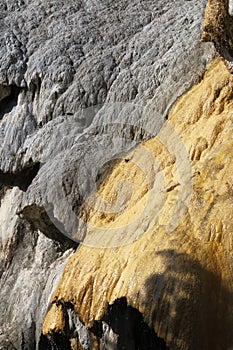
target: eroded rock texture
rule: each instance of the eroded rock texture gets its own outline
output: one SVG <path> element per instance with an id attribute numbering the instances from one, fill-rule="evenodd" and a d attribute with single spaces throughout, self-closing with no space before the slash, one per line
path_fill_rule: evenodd
<path id="1" fill-rule="evenodd" d="M 172 109 L 168 120 L 155 138 L 143 144 L 144 151 L 139 147 L 127 156 L 129 161 L 122 160 L 114 169 L 109 178 L 99 190 L 99 194 L 107 201 L 111 202 L 112 197 L 124 200 L 130 190 L 123 186 L 116 188 L 117 184 L 130 179 L 134 191 L 126 209 L 119 213 L 104 215 L 93 209 L 88 218 L 88 232 L 84 241 L 89 247 L 82 246 L 66 265 L 63 276 L 53 296 L 53 306 L 46 317 L 43 331 L 45 335 L 65 331 L 65 313 L 63 308 L 59 309 L 60 315 L 57 322 L 53 323 L 61 301 L 72 305 L 86 327 L 91 330 L 96 321 L 103 322 L 109 305 L 124 297 L 128 300 L 128 304 L 141 312 L 146 322 L 166 343 L 171 349 L 230 349 L 233 341 L 231 330 L 233 322 L 232 313 L 233 308 L 232 287 L 232 196 L 231 192 L 232 182 L 231 172 L 232 160 L 232 95 L 233 79 L 222 60 L 217 59 L 209 68 L 202 82 L 194 87 L 176 103 Z M 142 153 L 149 173 L 142 173 L 143 165 L 137 165 Z M 104 244 L 108 249 L 94 248 Z M 152 172 L 152 183 L 147 182 Z M 172 145 L 171 149 L 167 144 L 168 140 Z M 190 170 L 186 162 L 188 158 Z M 188 150 L 186 155 L 183 147 Z"/>
<path id="2" fill-rule="evenodd" d="M 228 349 L 232 348 L 232 248 L 231 223 L 232 181 L 231 177 L 232 99 L 232 76 L 226 65 L 231 68 L 231 10 L 228 1 L 209 1 L 204 19 L 206 1 L 114 1 L 0 0 L 1 17 L 0 68 L 0 180 L 1 184 L 0 231 L 0 295 L 0 349 L 129 349 Z M 209 66 L 219 51 L 225 60 L 218 58 Z"/>

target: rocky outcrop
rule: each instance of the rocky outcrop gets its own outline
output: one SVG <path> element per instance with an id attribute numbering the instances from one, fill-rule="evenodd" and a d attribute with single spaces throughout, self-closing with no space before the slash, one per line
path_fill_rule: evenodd
<path id="1" fill-rule="evenodd" d="M 0 349 L 31 349 L 36 348 L 36 344 L 39 340 L 44 317 L 47 311 L 48 305 L 48 301 L 52 294 L 55 286 L 58 282 L 65 264 L 69 255 L 72 254 L 72 249 L 62 253 L 58 244 L 54 241 L 50 240 L 39 231 L 34 231 L 28 223 L 17 215 L 18 206 L 22 200 L 23 194 L 18 188 L 6 189 L 3 199 L 1 201 L 0 213 L 1 225 L 0 231 L 1 265 L 1 273 L 0 285 L 1 293 L 0 312 L 1 316 L 0 325 Z"/>
<path id="2" fill-rule="evenodd" d="M 205 14 L 205 18 L 203 28 L 202 41 L 210 41 L 214 43 L 216 48 L 225 59 L 229 67 L 232 71 L 233 63 L 233 50 L 232 52 L 233 44 L 233 23 L 232 14 L 233 16 L 232 7 L 232 0 L 217 0 L 213 1 L 209 0 L 207 3 Z"/>
<path id="3" fill-rule="evenodd" d="M 166 122 L 157 137 L 148 141 L 127 156 L 129 161 L 122 160 L 114 169 L 109 178 L 99 190 L 99 195 L 106 201 L 110 201 L 117 191 L 117 201 L 124 200 L 128 193 L 128 186 L 116 187 L 119 181 L 130 181 L 134 190 L 127 207 L 120 213 L 105 215 L 93 207 L 88 219 L 88 231 L 83 243 L 90 247 L 83 246 L 69 260 L 52 300 L 52 307 L 45 320 L 43 334 L 65 333 L 65 312 L 60 303 L 71 304 L 87 329 L 92 330 L 96 322 L 102 323 L 102 330 L 106 321 L 109 305 L 114 305 L 115 300 L 126 298 L 128 306 L 139 310 L 147 324 L 164 340 L 170 349 L 229 349 L 233 341 L 230 330 L 233 324 L 232 313 L 232 239 L 231 232 L 232 192 L 231 168 L 232 160 L 232 95 L 233 79 L 222 60 L 218 59 L 212 63 L 201 82 L 195 86 L 174 105 Z M 147 166 L 147 174 L 137 159 L 143 159 Z M 128 322 L 129 333 L 135 329 L 134 322 Z M 57 307 L 60 311 L 60 318 L 54 323 Z M 123 336 L 122 331 L 118 330 L 119 337 Z M 129 345 L 129 349 L 136 349 L 133 345 Z"/>
<path id="4" fill-rule="evenodd" d="M 54 2 L 23 5 L 8 16 L 5 20 L 10 26 L 5 35 L 7 39 L 3 43 L 2 68 L 5 73 L 1 83 L 5 90 L 9 84 L 24 87 L 18 97 L 18 105 L 2 120 L 1 129 L 3 147 L 1 155 L 1 169 L 4 174 L 17 173 L 40 164 L 39 172 L 28 190 L 23 203 L 22 210 L 26 218 L 32 217 L 32 222 L 40 218 L 41 223 L 39 228 L 50 238 L 51 224 L 46 218 L 48 211 L 51 219 L 64 235 L 75 241 L 82 239 L 84 229 L 82 223 L 77 222 L 76 215 L 70 220 L 71 213 L 67 213 L 67 201 L 77 212 L 82 201 L 93 189 L 93 183 L 86 183 L 88 169 L 85 164 L 93 164 L 93 177 L 102 172 L 100 164 L 105 164 L 135 146 L 138 141 L 156 135 L 163 123 L 172 104 L 177 98 L 203 75 L 207 63 L 215 53 L 209 44 L 200 44 L 202 18 L 199 14 L 204 12 L 204 4 L 192 2 L 182 1 L 174 7 L 168 2 L 155 4 L 151 1 L 145 2 L 142 7 L 141 2 L 110 5 L 108 1 L 104 2 L 76 2 Z M 60 191 L 65 191 L 65 204 L 59 196 Z M 4 69 L 7 61 L 12 70 Z M 17 61 L 17 66 L 10 64 L 11 60 Z M 151 118 L 151 108 L 155 112 Z M 74 185 L 74 179 L 80 183 Z M 58 186 L 62 187 L 55 191 Z"/>
<path id="5" fill-rule="evenodd" d="M 195 1 L 109 1 L 1 0 L 0 89 L 0 180 L 1 184 L 0 231 L 1 270 L 0 291 L 0 349 L 168 349 L 227 349 L 232 347 L 232 296 L 231 177 L 226 169 L 231 167 L 231 139 L 232 77 L 227 67 L 231 67 L 231 12 L 229 2 L 209 0 L 204 19 L 205 1 Z M 219 51 L 226 61 L 218 58 L 209 66 Z"/>

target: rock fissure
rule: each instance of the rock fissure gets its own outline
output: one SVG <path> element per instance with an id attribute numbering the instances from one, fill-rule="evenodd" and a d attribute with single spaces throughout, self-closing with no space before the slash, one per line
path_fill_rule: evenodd
<path id="1" fill-rule="evenodd" d="M 16 86 L 10 85 L 6 86 L 0 86 L 0 121 L 4 116 L 4 115 L 12 111 L 13 108 L 17 105 L 18 101 L 18 97 L 21 92 L 25 90 L 21 88 Z"/>
<path id="2" fill-rule="evenodd" d="M 39 230 L 44 233 L 47 237 L 60 243 L 63 250 L 66 250 L 70 248 L 77 248 L 79 243 L 71 239 L 63 234 L 64 230 L 62 223 L 57 220 L 54 216 L 52 207 L 48 205 L 46 208 L 41 207 L 35 204 L 24 206 L 24 208 L 17 213 L 23 216 L 32 226 L 35 229 Z"/>
<path id="3" fill-rule="evenodd" d="M 28 166 L 24 168 L 20 171 L 14 172 L 4 172 L 0 169 L 0 183 L 1 183 L 6 186 L 18 186 L 21 190 L 26 191 L 36 176 L 40 168 L 40 164 L 39 162 Z"/>

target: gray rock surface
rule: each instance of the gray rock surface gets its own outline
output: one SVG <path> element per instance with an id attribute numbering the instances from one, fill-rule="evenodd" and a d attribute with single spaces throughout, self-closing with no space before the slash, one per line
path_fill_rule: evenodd
<path id="1" fill-rule="evenodd" d="M 34 349 L 40 337 L 43 320 L 47 310 L 52 293 L 61 276 L 63 268 L 68 258 L 72 254 L 72 250 L 67 250 L 64 254 L 58 243 L 48 238 L 38 231 L 32 230 L 30 225 L 18 216 L 16 213 L 22 199 L 22 192 L 17 188 L 7 190 L 1 202 L 0 212 L 1 224 L 0 234 L 1 260 L 1 271 L 0 288 L 1 292 L 0 309 L 0 349 Z"/>
<path id="2" fill-rule="evenodd" d="M 17 186 L 21 189 L 8 189 L 3 197 L 0 210 L 1 232 L 1 263 L 0 313 L 1 317 L 0 349 L 34 349 L 38 342 L 43 316 L 49 303 L 50 293 L 61 273 L 67 254 L 63 252 L 82 240 L 86 225 L 77 218 L 80 205 L 94 188 L 96 178 L 103 173 L 106 164 L 123 155 L 141 140 L 156 135 L 175 100 L 200 79 L 208 63 L 215 54 L 212 44 L 200 42 L 202 22 L 206 1 L 183 0 L 171 1 L 137 1 L 86 0 L 82 1 L 34 0 L 0 0 L 0 180 L 4 185 Z"/>

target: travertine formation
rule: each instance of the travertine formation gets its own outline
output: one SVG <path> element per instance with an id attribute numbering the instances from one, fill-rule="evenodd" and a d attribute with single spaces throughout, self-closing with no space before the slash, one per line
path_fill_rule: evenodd
<path id="1" fill-rule="evenodd" d="M 230 350 L 233 345 L 231 330 L 233 325 L 232 244 L 232 111 L 233 103 L 231 2 L 226 0 L 201 1 L 116 1 L 0 0 L 0 138 L 1 142 L 0 159 L 1 204 L 0 209 L 0 349 L 60 349 L 151 349 Z"/>
<path id="2" fill-rule="evenodd" d="M 171 349 L 229 349 L 233 341 L 230 330 L 233 324 L 232 243 L 232 178 L 231 174 L 232 160 L 232 139 L 233 125 L 232 114 L 233 102 L 232 97 L 233 79 L 222 60 L 217 59 L 210 66 L 201 83 L 195 86 L 176 103 L 172 109 L 168 120 L 155 138 L 143 144 L 145 150 L 142 154 L 140 147 L 127 156 L 129 161 L 122 160 L 114 169 L 109 178 L 99 190 L 99 194 L 107 201 L 115 194 L 117 183 L 127 178 L 131 180 L 134 191 L 128 206 L 120 215 L 101 216 L 99 212 L 90 214 L 89 220 L 89 230 L 83 242 L 94 247 L 92 248 L 83 246 L 70 259 L 65 268 L 63 276 L 53 296 L 53 305 L 45 320 L 43 333 L 65 332 L 66 307 L 62 308 L 60 303 L 71 304 L 87 328 L 92 329 L 95 320 L 103 320 L 109 304 L 113 304 L 115 300 L 125 297 L 129 305 L 141 312 L 148 325 L 154 329 L 158 335 L 164 339 Z M 153 171 L 153 182 L 148 189 L 148 174 L 142 174 L 142 167 L 135 167 L 136 160 L 143 154 L 148 167 Z M 189 153 L 191 172 L 189 172 L 185 163 L 185 154 L 182 148 L 176 149 L 177 135 Z M 100 242 L 107 245 L 113 242 L 120 247 L 106 249 L 94 248 Z M 121 187 L 117 195 L 124 198 L 129 188 Z M 160 203 L 158 197 L 162 200 L 160 212 L 155 220 L 154 215 Z M 136 241 L 121 247 L 126 237 Z M 168 139 L 174 143 L 170 149 L 165 143 Z M 161 172 L 165 178 L 164 189 L 161 183 Z M 155 159 L 160 165 L 160 169 L 155 169 Z M 136 230 L 132 233 L 132 221 Z M 105 235 L 99 229 L 105 227 Z M 183 216 L 176 220 L 181 211 Z M 151 215 L 147 224 L 147 214 Z M 119 236 L 115 239 L 119 231 L 123 237 Z M 57 323 L 53 321 L 58 314 Z M 163 197 L 158 191 L 164 191 Z M 181 150 L 183 159 L 179 158 Z"/>

